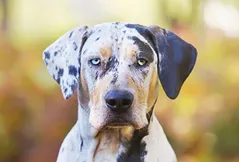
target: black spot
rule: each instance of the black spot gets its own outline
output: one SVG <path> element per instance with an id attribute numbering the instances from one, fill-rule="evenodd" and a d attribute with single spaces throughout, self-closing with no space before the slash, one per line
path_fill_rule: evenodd
<path id="1" fill-rule="evenodd" d="M 74 48 L 75 52 L 78 48 L 78 47 L 75 41 L 73 42 Z"/>
<path id="2" fill-rule="evenodd" d="M 117 42 L 118 40 L 116 37 L 115 41 Z"/>
<path id="3" fill-rule="evenodd" d="M 65 152 L 64 151 L 64 146 L 61 150 L 61 153 Z"/>
<path id="4" fill-rule="evenodd" d="M 72 31 L 69 36 L 69 38 L 71 38 L 73 33 L 75 32 L 73 31 Z"/>
<path id="5" fill-rule="evenodd" d="M 46 59 L 50 59 L 50 53 L 48 52 L 44 52 L 45 58 Z"/>
<path id="6" fill-rule="evenodd" d="M 130 40 L 131 38 L 134 42 L 134 44 L 136 44 L 139 48 L 140 52 L 139 53 L 138 58 L 143 58 L 150 62 L 153 62 L 154 58 L 154 54 L 152 50 L 149 45 L 145 42 L 141 41 L 138 37 L 132 36 L 134 37 L 130 37 Z"/>
<path id="7" fill-rule="evenodd" d="M 124 35 L 126 32 L 126 30 L 123 30 Z"/>
<path id="8" fill-rule="evenodd" d="M 59 85 L 60 83 L 60 77 L 56 79 L 55 79 Z"/>
<path id="9" fill-rule="evenodd" d="M 66 87 L 64 90 L 64 93 L 67 93 L 68 89 Z"/>
<path id="10" fill-rule="evenodd" d="M 99 75 L 99 72 L 97 71 L 95 76 L 95 80 L 97 80 Z"/>
<path id="11" fill-rule="evenodd" d="M 111 84 L 115 84 L 117 82 L 118 76 L 117 72 L 116 71 L 113 75 L 113 79 L 111 80 Z"/>
<path id="12" fill-rule="evenodd" d="M 80 135 L 81 140 L 80 151 L 82 151 L 84 143 L 83 144 L 83 140 L 81 136 Z"/>
<path id="13" fill-rule="evenodd" d="M 117 58 L 113 56 L 111 57 L 110 58 L 106 64 L 106 66 L 104 70 L 100 75 L 100 78 L 103 78 L 106 74 L 114 69 L 116 70 L 116 66 L 117 67 L 119 63 L 117 59 L 115 59 Z"/>
<path id="14" fill-rule="evenodd" d="M 76 87 L 76 85 L 75 80 L 74 83 L 70 86 L 71 88 L 71 90 L 73 93 Z"/>
<path id="15" fill-rule="evenodd" d="M 54 56 L 57 56 L 58 52 L 56 50 L 54 53 Z"/>
<path id="16" fill-rule="evenodd" d="M 129 28 L 132 28 L 138 31 L 138 33 L 144 37 L 151 45 L 154 49 L 155 51 L 157 50 L 154 48 L 155 46 L 153 39 L 154 39 L 152 34 L 147 27 L 142 25 L 136 24 L 126 24 L 125 26 Z"/>
<path id="17" fill-rule="evenodd" d="M 62 75 L 63 77 L 64 70 L 63 69 L 59 69 L 58 74 L 57 72 L 57 76 L 56 78 L 53 74 L 54 79 L 56 80 L 59 85 L 60 83 Z"/>
<path id="18" fill-rule="evenodd" d="M 59 77 L 63 76 L 64 72 L 64 71 L 65 70 L 60 68 L 58 72 L 58 77 Z"/>
<path id="19" fill-rule="evenodd" d="M 72 75 L 76 76 L 77 74 L 77 70 L 75 66 L 70 65 L 68 69 L 69 69 L 69 74 Z"/>
<path id="20" fill-rule="evenodd" d="M 95 42 L 96 41 L 98 41 L 100 37 L 96 38 Z"/>
<path id="21" fill-rule="evenodd" d="M 115 22 L 116 25 L 119 25 L 119 22 Z"/>

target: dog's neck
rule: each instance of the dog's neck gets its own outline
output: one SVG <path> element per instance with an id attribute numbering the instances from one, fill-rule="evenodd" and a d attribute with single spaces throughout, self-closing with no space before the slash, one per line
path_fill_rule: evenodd
<path id="1" fill-rule="evenodd" d="M 95 132 L 89 122 L 89 112 L 82 108 L 79 103 L 78 112 L 78 121 L 76 125 L 79 129 L 78 133 L 80 134 L 79 138 L 80 144 L 80 150 L 84 150 L 86 155 L 90 158 L 90 160 L 94 161 L 94 159 L 117 159 L 117 162 L 140 161 L 144 156 L 147 152 L 145 150 L 146 144 L 141 140 L 148 135 L 148 129 L 150 126 L 150 122 L 153 111 L 153 106 L 147 115 L 148 121 L 149 121 L 149 125 L 139 130 L 135 130 L 131 127 L 115 128 L 111 128 L 105 129 L 99 132 Z"/>

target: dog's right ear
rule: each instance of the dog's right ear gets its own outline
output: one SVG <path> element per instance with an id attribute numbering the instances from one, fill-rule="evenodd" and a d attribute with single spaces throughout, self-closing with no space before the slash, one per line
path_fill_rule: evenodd
<path id="1" fill-rule="evenodd" d="M 197 51 L 195 47 L 182 39 L 171 31 L 161 28 L 155 25 L 148 27 L 152 37 L 151 38 L 154 45 L 155 50 L 158 55 L 158 68 L 159 78 L 161 82 L 163 88 L 169 98 L 174 99 L 177 97 L 184 82 L 191 72 L 195 64 L 197 56 Z"/>
<path id="2" fill-rule="evenodd" d="M 68 32 L 59 38 L 57 40 L 44 50 L 43 55 L 43 59 L 51 76 L 55 79 L 60 86 L 62 92 L 65 99 L 68 99 L 73 93 L 77 85 L 79 77 L 80 77 L 80 60 L 81 50 L 83 45 L 87 38 L 88 34 L 88 27 L 86 26 L 82 26 L 74 29 Z"/>

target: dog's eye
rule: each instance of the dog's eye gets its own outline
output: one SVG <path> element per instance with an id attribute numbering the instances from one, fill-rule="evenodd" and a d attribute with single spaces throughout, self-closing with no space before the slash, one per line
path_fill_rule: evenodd
<path id="1" fill-rule="evenodd" d="M 139 58 L 137 61 L 137 65 L 142 66 L 146 65 L 148 61 L 142 58 Z"/>
<path id="2" fill-rule="evenodd" d="M 90 60 L 90 63 L 93 65 L 100 65 L 101 61 L 100 58 L 94 58 Z"/>

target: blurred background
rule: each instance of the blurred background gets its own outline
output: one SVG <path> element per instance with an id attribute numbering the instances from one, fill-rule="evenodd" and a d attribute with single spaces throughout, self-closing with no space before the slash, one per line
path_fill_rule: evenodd
<path id="1" fill-rule="evenodd" d="M 76 26 L 83 25 L 91 26 L 100 23 L 111 21 L 122 21 L 148 25 L 156 24 L 162 27 L 170 29 L 186 40 L 192 43 L 197 48 L 199 53 L 196 65 L 192 73 L 185 83 L 178 98 L 174 100 L 168 99 L 162 89 L 156 107 L 156 113 L 177 155 L 180 162 L 239 162 L 239 156 L 239 0 L 233 0 L 122 0 L 118 1 L 106 0 L 18 0 L 0 0 L 0 162 L 51 162 L 56 160 L 57 154 L 62 141 L 77 119 L 77 107 L 76 94 L 68 100 L 64 100 L 57 84 L 50 76 L 42 60 L 42 50 L 63 34 Z"/>

